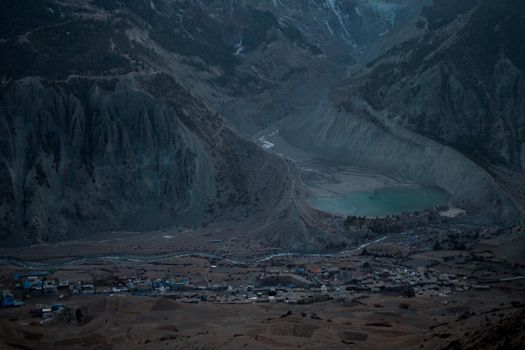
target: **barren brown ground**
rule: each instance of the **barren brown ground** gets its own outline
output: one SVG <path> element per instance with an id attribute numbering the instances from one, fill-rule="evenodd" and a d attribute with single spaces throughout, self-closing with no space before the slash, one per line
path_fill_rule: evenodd
<path id="1" fill-rule="evenodd" d="M 284 257 L 245 264 L 201 256 L 170 257 L 159 261 L 83 260 L 62 264 L 69 259 L 118 252 L 125 255 L 169 254 L 176 250 L 200 246 L 205 250 L 246 259 L 250 250 L 240 241 L 227 239 L 227 233 L 211 230 L 197 235 L 193 240 L 185 240 L 175 234 L 161 232 L 150 235 L 116 234 L 109 239 L 90 242 L 74 242 L 0 251 L 0 256 L 12 256 L 37 263 L 54 264 L 54 277 L 73 280 L 94 280 L 99 290 L 110 287 L 116 277 L 173 278 L 187 275 L 195 286 L 206 286 L 208 282 L 236 286 L 251 284 L 266 270 L 290 266 L 351 268 L 354 274 L 365 272 L 393 268 L 397 266 L 417 266 L 422 263 L 431 264 L 436 271 L 468 277 L 471 282 L 491 285 L 489 290 L 470 290 L 439 297 L 426 296 L 410 298 L 380 293 L 304 305 L 277 303 L 222 304 L 209 302 L 185 303 L 167 297 L 105 296 L 71 296 L 59 301 L 74 309 L 81 309 L 83 314 L 80 322 L 69 322 L 58 316 L 50 323 L 40 324 L 40 318 L 31 317 L 30 311 L 38 304 L 52 304 L 58 297 L 31 297 L 22 308 L 0 309 L 0 349 L 112 349 L 419 349 L 523 349 L 525 344 L 525 279 L 504 280 L 516 276 L 523 276 L 522 256 L 524 239 L 523 232 L 518 230 L 472 241 L 466 251 L 445 250 L 432 251 L 434 234 L 419 237 L 412 246 L 400 238 L 368 246 L 368 254 Z M 4 289 L 10 285 L 10 272 L 21 268 L 4 262 L 0 270 L 0 283 Z M 383 256 L 385 252 L 403 253 L 401 258 Z M 219 244 L 208 241 L 225 238 Z"/>
<path id="2" fill-rule="evenodd" d="M 313 349 L 408 349 L 423 348 L 427 349 L 460 348 L 467 345 L 469 337 L 479 333 L 483 336 L 483 330 L 503 326 L 514 338 L 513 344 L 525 344 L 524 328 L 515 336 L 506 325 L 517 317 L 523 322 L 524 308 L 515 304 L 506 292 L 492 291 L 488 292 L 466 292 L 447 298 L 411 298 L 374 296 L 351 303 L 333 301 L 308 305 L 262 304 L 229 305 L 205 303 L 199 304 L 183 304 L 167 299 L 136 297 L 76 297 L 70 301 L 85 311 L 84 321 L 79 324 L 57 320 L 45 326 L 32 324 L 30 319 L 25 319 L 29 306 L 2 312 L 0 331 L 2 348 L 11 349 L 251 349 L 290 349 L 294 348 Z M 497 330 L 492 330 L 495 342 L 482 343 L 479 348 L 496 348 L 506 341 L 498 338 Z M 479 336 L 475 339 L 479 342 L 483 338 Z"/>

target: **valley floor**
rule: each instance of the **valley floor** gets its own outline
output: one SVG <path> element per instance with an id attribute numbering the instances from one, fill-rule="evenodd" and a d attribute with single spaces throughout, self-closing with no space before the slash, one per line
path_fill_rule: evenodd
<path id="1" fill-rule="evenodd" d="M 115 233 L 106 240 L 74 242 L 0 251 L 1 288 L 26 305 L 14 308 L 0 308 L 0 347 L 8 349 L 235 349 L 239 348 L 378 349 L 388 346 L 398 349 L 520 349 L 525 343 L 525 267 L 521 261 L 525 245 L 525 232 L 522 228 L 494 229 L 456 225 L 436 226 L 411 229 L 397 234 L 348 233 L 355 238 L 355 245 L 344 250 L 320 254 L 292 254 L 244 247 L 241 255 L 235 253 L 245 243 L 212 234 L 213 230 L 196 233 L 194 240 L 185 243 L 203 249 L 203 253 L 172 253 L 179 239 L 184 242 L 187 237 L 173 233 L 135 234 Z M 39 280 L 50 289 L 43 295 L 39 287 L 30 287 Z M 35 272 L 48 274 L 45 278 L 21 276 Z"/>

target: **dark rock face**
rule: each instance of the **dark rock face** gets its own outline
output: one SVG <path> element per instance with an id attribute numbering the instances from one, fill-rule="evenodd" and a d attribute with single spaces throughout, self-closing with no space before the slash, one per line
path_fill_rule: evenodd
<path id="1" fill-rule="evenodd" d="M 79 80 L 53 86 L 35 78 L 10 84 L 3 92 L 0 113 L 2 124 L 2 176 L 3 196 L 2 211 L 4 236 L 16 233 L 15 240 L 46 241 L 80 236 L 88 231 L 99 231 L 111 229 L 153 229 L 178 220 L 193 220 L 197 223 L 203 221 L 205 207 L 212 201 L 214 183 L 213 166 L 198 140 L 179 119 L 174 108 L 160 103 L 144 92 L 132 87 L 130 81 L 109 82 L 107 88 L 103 83 Z"/>
<path id="2" fill-rule="evenodd" d="M 358 115 L 367 116 L 378 125 L 387 125 L 391 128 L 404 128 L 444 145 L 449 146 L 474 162 L 496 180 L 496 190 L 506 192 L 512 199 L 513 205 L 523 212 L 523 170 L 525 166 L 525 92 L 524 77 L 525 47 L 519 37 L 525 30 L 524 14 L 525 8 L 523 2 L 508 0 L 495 2 L 483 0 L 461 1 L 438 0 L 424 9 L 411 38 L 397 45 L 368 64 L 366 68 L 341 84 L 333 96 L 337 105 L 345 110 Z"/>
<path id="3" fill-rule="evenodd" d="M 203 103 L 201 96 L 225 115 L 238 131 L 248 133 L 279 118 L 274 107 L 266 108 L 264 103 L 243 104 L 236 101 L 239 96 L 269 101 L 274 98 L 267 91 L 285 92 L 288 86 L 279 87 L 280 83 L 307 78 L 311 67 L 327 60 L 351 62 L 356 51 L 355 45 L 367 41 L 366 35 L 376 35 L 395 26 L 395 21 L 417 7 L 413 1 L 408 7 L 395 0 L 386 10 L 374 2 L 357 0 L 349 2 L 241 1 L 228 4 L 222 1 L 204 1 L 200 2 L 153 0 L 59 2 L 52 0 L 28 0 L 22 5 L 19 1 L 7 0 L 1 15 L 0 54 L 0 191 L 0 234 L 5 244 L 24 244 L 83 237 L 89 233 L 112 230 L 152 230 L 177 224 L 198 225 L 214 220 L 264 221 L 261 231 L 272 244 L 296 246 L 312 243 L 311 222 L 298 175 L 290 164 L 262 151 L 253 144 L 237 136 L 219 115 Z M 256 104 L 259 112 L 246 115 L 246 111 Z"/>
<path id="4" fill-rule="evenodd" d="M 518 169 L 524 169 L 525 129 L 525 89 L 523 73 L 525 58 L 524 46 L 519 37 L 525 30 L 523 19 L 525 7 L 522 2 L 510 0 L 496 2 L 483 0 L 458 2 L 442 0 L 423 10 L 423 15 L 418 25 L 426 28 L 421 35 L 399 45 L 370 64 L 370 71 L 352 82 L 352 93 L 361 95 L 375 110 L 385 110 L 390 119 L 396 120 L 414 131 L 457 149 L 484 166 L 491 164 Z"/>
<path id="5" fill-rule="evenodd" d="M 282 223 L 280 230 L 293 230 L 289 239 L 280 239 L 278 234 L 272 240 L 283 240 L 293 246 L 295 234 L 307 231 L 297 199 L 301 197 L 301 188 L 292 184 L 297 176 L 287 163 L 262 151 L 254 145 L 238 137 L 225 126 L 223 120 L 190 95 L 168 75 L 152 74 L 103 79 L 74 78 L 64 82 L 51 82 L 36 78 L 29 78 L 7 84 L 3 89 L 0 112 L 2 138 L 0 152 L 2 159 L 0 170 L 2 189 L 2 238 L 7 245 L 78 238 L 93 232 L 123 229 L 137 231 L 153 230 L 178 224 L 197 225 L 213 220 L 239 219 L 251 221 L 264 220 L 271 215 L 280 216 Z M 273 226 L 267 229 L 277 232 Z"/>

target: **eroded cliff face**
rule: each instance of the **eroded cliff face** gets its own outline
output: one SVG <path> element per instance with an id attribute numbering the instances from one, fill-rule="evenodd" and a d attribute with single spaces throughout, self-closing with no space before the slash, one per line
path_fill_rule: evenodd
<path id="1" fill-rule="evenodd" d="M 195 226 L 215 222 L 253 225 L 260 223 L 254 239 L 298 249 L 314 246 L 325 239 L 315 228 L 315 218 L 304 203 L 303 190 L 296 172 L 291 164 L 263 151 L 231 130 L 231 126 L 186 83 L 226 86 L 225 80 L 236 79 L 231 69 L 238 65 L 233 45 L 229 42 L 222 21 L 212 18 L 202 3 L 166 1 L 82 1 L 68 2 L 29 0 L 22 5 L 16 1 L 7 1 L 2 16 L 0 47 L 0 183 L 2 196 L 0 206 L 2 244 L 26 244 L 87 237 L 94 232 L 117 230 L 147 231 L 176 225 Z M 249 20 L 258 13 L 246 8 L 242 15 Z M 191 79 L 191 74 L 201 74 L 198 79 Z"/>
<path id="2" fill-rule="evenodd" d="M 193 211 L 193 220 L 200 221 L 208 200 L 206 192 L 213 193 L 214 179 L 212 165 L 195 136 L 180 122 L 174 109 L 157 103 L 152 97 L 122 81 L 95 82 L 79 79 L 66 84 L 51 84 L 35 79 L 28 79 L 8 85 L 4 90 L 0 112 L 2 123 L 2 168 L 5 200 L 2 207 L 4 216 L 4 235 L 15 232 L 16 240 L 35 242 L 80 237 L 87 232 L 127 228 L 156 228 L 175 218 L 182 219 Z"/>
<path id="3" fill-rule="evenodd" d="M 177 225 L 197 226 L 213 220 L 270 221 L 274 215 L 284 218 L 282 230 L 289 229 L 300 235 L 309 232 L 298 204 L 302 189 L 293 187 L 296 175 L 289 164 L 264 152 L 231 132 L 220 117 L 210 111 L 168 76 L 159 74 L 100 79 L 72 78 L 65 82 L 52 82 L 36 78 L 29 78 L 10 83 L 3 88 L 0 111 L 2 140 L 0 169 L 2 189 L 1 215 L 2 219 L 2 239 L 5 244 L 35 243 L 85 237 L 90 233 L 114 230 L 147 231 Z M 261 240 L 273 228 L 268 225 L 268 230 L 261 230 Z M 274 185 L 279 192 L 269 190 Z M 279 238 L 270 236 L 271 241 Z"/>
<path id="4" fill-rule="evenodd" d="M 444 189 L 453 196 L 451 204 L 457 205 L 464 208 L 480 222 L 493 222 L 506 223 L 515 222 L 521 215 L 520 208 L 511 197 L 506 194 L 487 171 L 452 148 L 440 144 L 393 123 L 379 123 L 380 116 L 363 117 L 363 112 L 359 115 L 336 109 L 331 103 L 326 101 L 313 106 L 284 122 L 280 134 L 295 146 L 308 150 L 333 161 L 355 165 L 381 173 Z"/>

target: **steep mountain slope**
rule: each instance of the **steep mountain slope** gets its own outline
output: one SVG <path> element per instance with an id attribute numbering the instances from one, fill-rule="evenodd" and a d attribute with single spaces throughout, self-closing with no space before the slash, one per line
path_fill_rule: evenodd
<path id="1" fill-rule="evenodd" d="M 137 43 L 140 34 L 154 35 L 154 29 L 128 10 L 109 12 L 88 1 L 55 2 L 33 0 L 21 5 L 14 0 L 5 6 L 11 13 L 0 43 L 0 75 L 2 79 L 0 99 L 0 142 L 1 226 L 2 244 L 25 244 L 82 237 L 89 233 L 119 229 L 150 230 L 181 224 L 192 226 L 214 221 L 267 222 L 260 230 L 261 239 L 299 248 L 316 240 L 314 236 L 303 237 L 311 232 L 314 223 L 302 201 L 302 189 L 292 165 L 267 153 L 233 133 L 222 118 L 177 81 L 168 63 L 163 66 L 162 48 L 157 53 L 150 49 L 161 46 L 148 36 L 142 44 Z M 279 217 L 278 227 L 272 224 Z"/>
<path id="2" fill-rule="evenodd" d="M 396 0 L 380 1 L 353 0 L 349 1 L 274 1 L 270 0 L 248 1 L 206 1 L 196 2 L 155 0 L 151 1 L 96 1 L 95 4 L 120 17 L 123 10 L 132 21 L 137 22 L 139 29 L 131 32 L 133 45 L 146 46 L 146 50 L 156 54 L 150 59 L 157 69 L 170 67 L 170 73 L 175 75 L 226 117 L 237 132 L 248 136 L 286 116 L 293 107 L 288 102 L 289 91 L 299 91 L 329 86 L 340 79 L 350 65 L 357 61 L 367 45 L 413 16 L 425 2 L 417 1 L 401 2 Z"/>
<path id="3" fill-rule="evenodd" d="M 356 166 L 397 178 L 409 180 L 421 184 L 440 187 L 453 196 L 450 204 L 465 209 L 471 218 L 480 223 L 513 223 L 521 216 L 520 209 L 488 172 L 452 148 L 440 144 L 402 127 L 389 122 L 379 122 L 382 116 L 364 108 L 355 113 L 339 110 L 330 102 L 321 98 L 306 106 L 305 109 L 292 115 L 281 124 L 280 135 L 293 145 L 302 149 L 306 149 L 332 161 Z"/>
<path id="4" fill-rule="evenodd" d="M 81 237 L 88 233 L 115 229 L 150 230 L 180 224 L 193 226 L 216 220 L 264 220 L 271 216 L 280 216 L 283 230 L 291 229 L 290 238 L 305 230 L 301 210 L 296 208 L 301 199 L 300 186 L 294 187 L 296 175 L 290 165 L 265 153 L 249 142 L 241 139 L 224 126 L 223 121 L 190 96 L 167 75 L 132 76 L 111 80 L 75 78 L 63 83 L 32 78 L 8 84 L 4 91 L 0 113 L 2 121 L 2 198 L 3 236 L 12 242 L 38 242 Z M 272 234 L 279 235 L 279 230 L 269 227 Z"/>
<path id="5" fill-rule="evenodd" d="M 523 73 L 525 58 L 525 47 L 519 37 L 525 30 L 525 7 L 523 2 L 510 0 L 496 2 L 479 0 L 457 2 L 445 0 L 440 0 L 423 10 L 418 26 L 422 29 L 419 35 L 398 45 L 369 64 L 366 70 L 360 72 L 343 84 L 334 96 L 338 105 L 356 114 L 376 114 L 374 119 L 384 124 L 408 129 L 455 149 L 484 169 L 501 185 L 505 187 L 520 207 L 524 205 L 523 178 L 523 152 L 525 145 L 525 95 Z"/>
<path id="6" fill-rule="evenodd" d="M 520 216 L 524 203 L 520 148 L 523 142 L 523 76 L 521 67 L 523 63 L 523 47 L 516 35 L 523 31 L 523 4 L 511 0 L 500 2 L 479 1 L 453 2 L 443 0 L 425 8 L 420 19 L 407 40 L 397 45 L 340 85 L 332 95 L 336 107 L 319 97 L 304 103 L 304 110 L 289 117 L 281 133 L 292 143 L 301 147 L 320 151 L 324 156 L 444 188 L 454 196 L 456 204 L 460 204 L 474 212 L 492 212 L 491 217 L 495 220 Z"/>
<path id="7" fill-rule="evenodd" d="M 437 1 L 435 5 L 424 10 L 420 25 L 428 28 L 422 36 L 402 44 L 373 62 L 370 70 L 360 80 L 357 90 L 376 110 L 383 110 L 388 106 L 388 118 L 397 120 L 417 132 L 454 147 L 481 162 L 523 169 L 525 164 L 522 151 L 525 146 L 524 124 L 525 106 L 523 74 L 525 55 L 524 45 L 519 40 L 525 29 L 525 6 L 522 2 L 509 0 L 495 3 L 490 1 L 475 1 L 465 2 Z"/>
<path id="8" fill-rule="evenodd" d="M 332 159 L 444 188 L 473 212 L 491 220 L 509 221 L 516 217 L 516 196 L 508 197 L 500 187 L 525 183 L 517 179 L 522 166 L 522 122 L 523 110 L 522 47 L 512 46 L 522 25 L 521 4 L 508 0 L 498 3 L 492 12 L 488 1 L 437 1 L 425 10 L 417 26 L 411 26 L 426 1 L 412 0 L 242 0 L 238 1 L 136 0 L 6 0 L 0 18 L 0 137 L 1 234 L 5 242 L 21 244 L 81 237 L 92 232 L 117 229 L 150 230 L 179 224 L 198 225 L 220 220 L 263 224 L 259 233 L 269 243 L 298 247 L 330 239 L 317 230 L 317 214 L 307 207 L 303 187 L 292 164 L 263 151 L 247 140 L 266 127 L 278 125 L 286 141 Z M 355 63 L 362 64 L 370 55 L 408 37 L 412 38 L 393 48 L 358 75 L 340 85 Z M 469 73 L 463 66 L 480 67 Z M 492 29 L 485 29 L 481 23 L 490 23 Z M 331 100 L 330 90 L 339 85 Z"/>
<path id="9" fill-rule="evenodd" d="M 0 16 L 1 138 L 1 229 L 4 242 L 18 243 L 52 241 L 83 236 L 91 232 L 119 229 L 149 230 L 177 224 L 196 225 L 219 220 L 265 222 L 260 234 L 275 244 L 298 246 L 321 238 L 310 235 L 316 220 L 304 202 L 302 186 L 292 165 L 262 151 L 235 133 L 248 136 L 282 118 L 292 107 L 287 102 L 289 91 L 301 92 L 333 84 L 353 61 L 358 60 L 362 47 L 389 31 L 419 10 L 421 2 L 390 0 L 315 1 L 261 0 L 256 1 L 114 0 L 30 0 L 22 2 L 11 0 L 5 2 Z"/>

